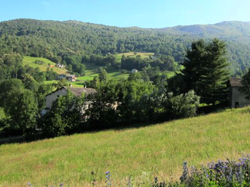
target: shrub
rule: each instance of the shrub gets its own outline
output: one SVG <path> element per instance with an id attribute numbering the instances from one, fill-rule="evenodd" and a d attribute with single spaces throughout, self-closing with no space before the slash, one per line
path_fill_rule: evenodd
<path id="1" fill-rule="evenodd" d="M 196 112 L 199 105 L 200 97 L 196 95 L 195 94 L 193 90 L 185 94 L 178 95 L 176 96 L 172 96 L 172 94 L 168 94 L 167 96 L 168 98 L 164 104 L 164 105 L 167 115 L 168 116 L 173 119 L 183 118 L 188 117 L 192 117 L 196 115 Z"/>
<path id="2" fill-rule="evenodd" d="M 223 186 L 227 187 L 236 186 L 250 186 L 250 156 L 245 156 L 247 157 L 240 158 L 238 162 L 229 160 L 225 161 L 219 161 L 216 163 L 213 162 L 208 164 L 205 168 L 205 166 L 201 167 L 191 167 L 189 172 L 188 168 L 186 163 L 184 161 L 183 168 L 183 173 L 180 179 L 181 179 L 181 184 L 185 185 L 186 186 Z"/>

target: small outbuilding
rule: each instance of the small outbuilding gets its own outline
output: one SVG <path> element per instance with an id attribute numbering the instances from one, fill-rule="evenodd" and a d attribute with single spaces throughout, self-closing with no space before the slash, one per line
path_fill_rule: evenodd
<path id="1" fill-rule="evenodd" d="M 241 81 L 243 80 L 240 78 L 231 77 L 229 81 L 229 107 L 234 108 L 244 107 L 250 105 L 250 100 L 247 100 L 245 94 L 239 91 L 239 88 L 243 86 Z"/>

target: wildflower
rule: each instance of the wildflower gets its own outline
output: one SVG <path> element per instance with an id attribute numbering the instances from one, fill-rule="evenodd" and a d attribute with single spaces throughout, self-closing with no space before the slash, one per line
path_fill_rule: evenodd
<path id="1" fill-rule="evenodd" d="M 111 186 L 111 175 L 109 171 L 107 171 L 106 174 L 106 180 L 107 178 L 106 183 L 108 183 L 108 186 Z"/>
<path id="2" fill-rule="evenodd" d="M 188 169 L 187 162 L 183 162 L 183 173 L 181 177 L 180 178 L 181 182 L 182 182 L 186 181 L 188 174 Z"/>

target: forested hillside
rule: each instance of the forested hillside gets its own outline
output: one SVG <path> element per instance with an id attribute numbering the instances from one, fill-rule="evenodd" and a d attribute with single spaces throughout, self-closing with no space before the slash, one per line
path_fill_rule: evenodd
<path id="1" fill-rule="evenodd" d="M 241 74 L 250 64 L 250 57 L 248 52 L 250 51 L 249 41 L 250 41 L 249 23 L 239 22 L 225 22 L 213 25 L 203 26 L 196 26 L 178 27 L 163 29 L 144 29 L 135 27 L 129 28 L 123 28 L 86 23 L 75 21 L 67 21 L 63 22 L 53 21 L 44 21 L 25 19 L 17 19 L 19 20 L 6 21 L 0 23 L 0 55 L 6 54 L 14 52 L 23 55 L 48 58 L 54 62 L 59 63 L 71 64 L 76 72 L 80 73 L 82 68 L 79 63 L 90 62 L 90 57 L 94 55 L 104 56 L 110 54 L 132 51 L 139 52 L 153 52 L 157 55 L 167 55 L 173 57 L 175 62 L 182 62 L 186 50 L 190 45 L 192 41 L 202 38 L 209 40 L 215 37 L 222 39 L 226 42 L 228 51 L 227 57 L 231 65 L 230 68 L 232 74 L 237 73 Z"/>
<path id="2" fill-rule="evenodd" d="M 166 28 L 162 29 L 164 33 L 165 32 L 166 32 L 174 34 L 186 34 L 197 35 L 201 37 L 217 37 L 223 39 L 229 39 L 235 41 L 241 42 L 246 44 L 250 44 L 250 22 L 249 22 L 230 21 L 232 22 L 221 22 L 216 24 L 200 25 L 180 26 L 178 26 L 170 28 Z"/>

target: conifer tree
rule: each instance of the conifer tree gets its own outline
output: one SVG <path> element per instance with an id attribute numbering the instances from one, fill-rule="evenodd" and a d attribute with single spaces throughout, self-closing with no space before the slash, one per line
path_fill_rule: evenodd
<path id="1" fill-rule="evenodd" d="M 203 39 L 192 43 L 191 49 L 187 50 L 186 58 L 182 64 L 185 68 L 181 72 L 180 76 L 182 76 L 183 80 L 183 92 L 187 92 L 190 90 L 194 90 L 197 95 L 201 96 L 201 102 L 214 105 L 217 101 L 222 102 L 226 101 L 227 97 L 227 92 L 226 83 L 229 77 L 229 72 L 227 68 L 228 64 L 225 56 L 226 52 L 226 47 L 224 42 L 217 39 L 215 39 L 208 43 L 205 43 Z"/>

